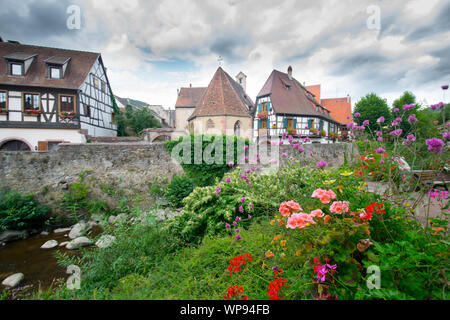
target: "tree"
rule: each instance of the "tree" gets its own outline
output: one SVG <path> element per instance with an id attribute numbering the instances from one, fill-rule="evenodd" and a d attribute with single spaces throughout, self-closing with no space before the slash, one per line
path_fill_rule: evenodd
<path id="1" fill-rule="evenodd" d="M 403 137 L 411 130 L 411 124 L 407 120 L 412 113 L 417 115 L 418 111 L 421 106 L 418 104 L 416 104 L 416 96 L 412 93 L 406 90 L 400 98 L 395 100 L 393 104 L 392 115 L 394 119 L 401 116 L 404 120 L 400 123 L 400 127 L 403 131 Z M 404 110 L 403 107 L 405 105 L 410 105 L 415 104 L 415 108 L 407 110 Z M 396 108 L 400 110 L 399 112 L 393 112 Z"/>
<path id="2" fill-rule="evenodd" d="M 139 134 L 143 130 L 149 128 L 161 128 L 161 124 L 159 120 L 154 117 L 152 113 L 148 107 L 138 108 L 140 109 L 129 108 L 128 105 L 125 114 L 125 122 L 127 127 L 132 130 L 135 134 Z"/>
<path id="3" fill-rule="evenodd" d="M 389 123 L 392 119 L 392 115 L 387 103 L 385 99 L 383 99 L 374 93 L 370 93 L 363 97 L 356 103 L 354 113 L 360 113 L 360 117 L 354 117 L 355 120 L 360 126 L 364 120 L 369 120 L 369 129 L 376 132 L 379 128 L 377 121 L 381 116 L 385 117 L 385 123 Z"/>

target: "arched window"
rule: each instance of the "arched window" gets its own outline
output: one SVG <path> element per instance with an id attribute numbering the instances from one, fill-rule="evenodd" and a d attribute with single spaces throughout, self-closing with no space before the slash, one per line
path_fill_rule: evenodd
<path id="1" fill-rule="evenodd" d="M 207 121 L 207 129 L 213 129 L 215 126 L 214 122 L 210 119 Z"/>
<path id="2" fill-rule="evenodd" d="M 30 147 L 24 142 L 19 140 L 11 140 L 4 143 L 0 146 L 0 151 L 31 151 Z"/>
<path id="3" fill-rule="evenodd" d="M 234 135 L 236 136 L 240 136 L 241 125 L 240 121 L 237 121 L 234 126 Z"/>

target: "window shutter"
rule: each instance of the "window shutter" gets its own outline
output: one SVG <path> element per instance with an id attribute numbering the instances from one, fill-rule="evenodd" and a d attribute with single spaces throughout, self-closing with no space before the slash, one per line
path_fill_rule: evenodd
<path id="1" fill-rule="evenodd" d="M 293 123 L 294 130 L 295 129 L 297 129 L 297 118 L 294 118 Z"/>
<path id="2" fill-rule="evenodd" d="M 270 121 L 268 117 L 267 120 L 267 129 L 270 129 Z"/>
<path id="3" fill-rule="evenodd" d="M 258 129 L 261 129 L 261 121 L 259 118 L 258 123 Z"/>
<path id="4" fill-rule="evenodd" d="M 258 104 L 258 113 L 261 112 L 261 104 Z"/>
<path id="5" fill-rule="evenodd" d="M 271 111 L 271 103 L 272 102 L 268 101 L 267 106 L 267 111 Z"/>
<path id="6" fill-rule="evenodd" d="M 287 126 L 288 122 L 287 118 L 284 118 L 284 128 L 287 129 Z"/>

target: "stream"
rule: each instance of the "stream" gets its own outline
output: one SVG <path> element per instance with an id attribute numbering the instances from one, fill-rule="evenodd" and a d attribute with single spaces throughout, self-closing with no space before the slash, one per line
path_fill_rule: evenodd
<path id="1" fill-rule="evenodd" d="M 45 290 L 49 288 L 56 279 L 66 279 L 70 276 L 66 272 L 65 268 L 58 265 L 55 254 L 57 251 L 66 253 L 70 256 L 77 255 L 77 250 L 69 250 L 64 247 L 57 247 L 53 249 L 41 249 L 40 247 L 49 240 L 55 240 L 60 243 L 72 240 L 68 236 L 69 231 L 62 233 L 54 233 L 53 231 L 46 235 L 35 235 L 31 236 L 27 239 L 8 243 L 4 246 L 0 246 L 0 293 L 6 288 L 1 285 L 1 281 L 12 274 L 21 273 L 25 276 L 19 287 L 30 286 L 33 292 L 39 289 Z M 100 227 L 94 227 L 88 236 L 91 239 L 102 232 Z"/>

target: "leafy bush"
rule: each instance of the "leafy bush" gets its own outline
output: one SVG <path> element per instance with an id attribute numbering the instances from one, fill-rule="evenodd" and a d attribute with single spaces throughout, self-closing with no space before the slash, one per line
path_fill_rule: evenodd
<path id="1" fill-rule="evenodd" d="M 0 192 L 0 231 L 9 230 L 21 230 L 42 227 L 47 215 L 51 210 L 47 207 L 39 204 L 34 200 L 34 196 L 31 194 L 25 194 L 23 195 L 17 192 Z"/>
<path id="2" fill-rule="evenodd" d="M 167 200 L 171 203 L 173 207 L 178 208 L 182 207 L 183 205 L 182 201 L 194 190 L 194 185 L 192 181 L 189 177 L 185 176 L 181 176 L 177 175 L 178 176 L 174 176 L 171 182 L 167 187 L 166 196 Z"/>
<path id="3" fill-rule="evenodd" d="M 213 184 L 222 178 L 226 172 L 230 170 L 229 162 L 238 163 L 239 157 L 243 156 L 245 150 L 238 150 L 239 146 L 249 145 L 249 140 L 234 136 L 216 135 L 193 135 L 186 137 L 182 137 L 178 140 L 165 142 L 165 145 L 172 154 L 175 147 L 179 145 L 191 151 L 189 163 L 180 163 L 186 173 L 186 175 L 192 179 L 197 186 L 208 186 Z M 201 140 L 202 151 L 202 155 L 211 152 L 210 156 L 215 159 L 216 155 L 216 150 L 207 150 L 217 142 L 222 145 L 223 154 L 216 156 L 222 161 L 218 161 L 211 164 L 206 163 L 204 157 L 202 157 L 201 164 L 195 164 L 196 157 L 193 151 L 197 142 L 199 145 Z M 227 158 L 226 151 L 227 144 L 234 146 L 234 153 Z M 184 156 L 184 150 L 179 154 L 180 158 Z"/>

